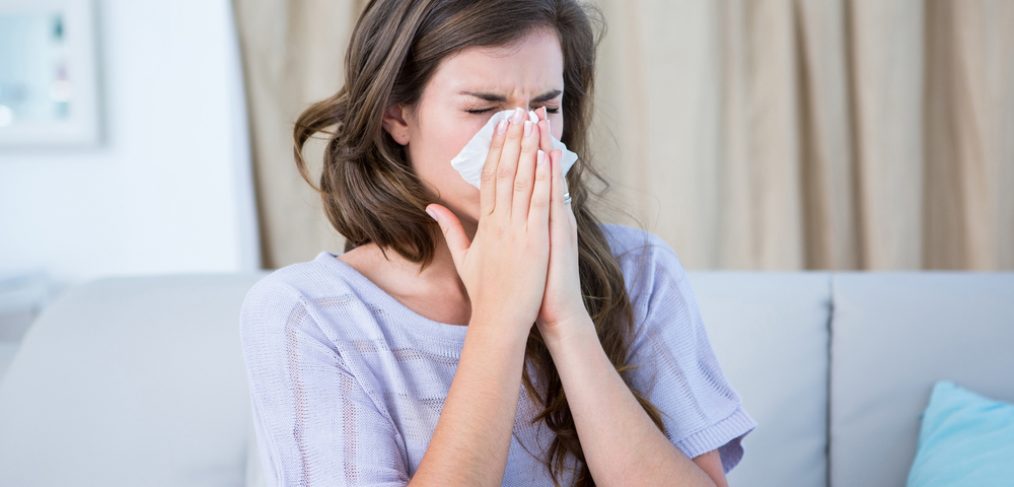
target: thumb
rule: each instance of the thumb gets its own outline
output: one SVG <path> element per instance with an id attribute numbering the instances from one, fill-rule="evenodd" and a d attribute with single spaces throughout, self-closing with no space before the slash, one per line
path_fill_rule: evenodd
<path id="1" fill-rule="evenodd" d="M 451 211 L 439 204 L 431 204 L 426 207 L 426 211 L 437 221 L 442 231 L 453 258 L 455 265 L 458 266 L 460 258 L 469 247 L 470 243 L 458 218 Z"/>

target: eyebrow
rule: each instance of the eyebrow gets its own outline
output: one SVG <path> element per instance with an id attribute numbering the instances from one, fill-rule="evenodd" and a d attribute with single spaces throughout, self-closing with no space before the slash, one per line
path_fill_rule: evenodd
<path id="1" fill-rule="evenodd" d="M 463 91 L 459 94 L 468 95 L 492 102 L 505 102 L 508 100 L 504 96 L 492 93 L 480 93 L 465 91 Z M 557 89 L 545 93 L 536 97 L 531 100 L 534 103 L 544 102 L 552 99 L 561 94 L 563 92 Z"/>

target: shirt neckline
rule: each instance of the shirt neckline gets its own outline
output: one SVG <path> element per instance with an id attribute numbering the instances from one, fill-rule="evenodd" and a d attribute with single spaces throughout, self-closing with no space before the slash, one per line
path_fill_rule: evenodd
<path id="1" fill-rule="evenodd" d="M 338 255 L 328 251 L 321 251 L 317 257 L 317 261 L 324 261 L 326 265 L 335 269 L 358 284 L 367 287 L 371 295 L 381 301 L 384 309 L 409 320 L 420 322 L 425 329 L 432 335 L 462 343 L 468 330 L 467 325 L 442 322 L 428 318 L 411 309 L 381 288 L 375 283 L 352 266 L 338 258 Z"/>

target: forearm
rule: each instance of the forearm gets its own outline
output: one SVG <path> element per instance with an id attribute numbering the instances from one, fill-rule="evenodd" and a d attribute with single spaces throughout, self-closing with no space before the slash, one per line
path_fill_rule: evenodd
<path id="1" fill-rule="evenodd" d="M 596 484 L 602 486 L 645 485 L 715 486 L 710 477 L 666 438 L 643 409 L 606 355 L 589 316 L 586 322 L 566 328 L 567 333 L 547 338 L 547 345 L 560 376 L 586 460 Z"/>
<path id="2" fill-rule="evenodd" d="M 429 445 L 417 471 L 411 480 L 410 485 L 471 486 L 501 486 L 506 464 L 519 394 L 526 341 L 527 336 L 505 336 L 496 333 L 495 327 L 487 326 L 480 328 L 470 323 L 455 375 Z"/>

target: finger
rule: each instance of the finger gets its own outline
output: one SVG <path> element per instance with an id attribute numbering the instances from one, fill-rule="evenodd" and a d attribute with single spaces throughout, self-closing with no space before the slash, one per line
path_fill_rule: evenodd
<path id="1" fill-rule="evenodd" d="M 566 173 L 564 173 L 564 160 L 563 151 L 559 149 L 553 149 L 553 152 L 557 152 L 556 153 L 560 174 L 559 175 L 562 187 L 560 193 L 562 202 L 562 195 L 569 192 L 569 182 Z"/>
<path id="2" fill-rule="evenodd" d="M 518 167 L 514 185 L 514 193 L 512 205 L 512 219 L 516 218 L 519 222 L 527 218 L 534 181 L 534 174 L 538 156 L 539 133 L 536 126 L 531 121 L 526 121 L 526 129 L 529 133 L 525 135 L 522 144 L 522 152 L 518 162 Z"/>
<path id="3" fill-rule="evenodd" d="M 534 122 L 525 121 L 525 134 L 522 141 L 521 152 L 518 162 L 518 175 L 515 179 L 512 212 L 512 218 L 523 222 L 527 217 L 533 181 L 534 168 L 537 162 L 537 157 L 539 138 L 537 127 Z"/>
<path id="4" fill-rule="evenodd" d="M 512 216 L 520 221 L 527 218 L 531 202 L 531 198 L 534 187 L 534 180 L 539 159 L 545 159 L 545 154 L 543 151 L 536 149 L 536 157 L 529 159 L 526 157 L 522 157 L 519 163 L 514 189 L 515 193 L 513 201 Z"/>
<path id="5" fill-rule="evenodd" d="M 565 187 L 565 183 L 562 176 L 562 152 L 554 149 L 551 153 L 551 196 L 549 216 L 549 224 L 551 233 L 555 233 L 554 227 L 558 229 L 563 220 L 565 205 L 563 201 L 563 195 L 566 191 Z"/>
<path id="6" fill-rule="evenodd" d="M 500 158 L 506 137 L 508 123 L 508 119 L 504 118 L 499 122 L 494 131 L 489 150 L 481 172 L 480 185 L 480 201 L 481 215 L 487 215 L 493 212 L 495 204 L 496 187 L 495 180 L 498 162 Z"/>
<path id="7" fill-rule="evenodd" d="M 517 163 L 521 150 L 523 131 L 523 110 L 517 108 L 511 116 L 511 121 L 496 172 L 496 181 L 495 212 L 500 212 L 505 217 L 510 217 L 511 201 L 513 197 L 513 189 L 516 173 Z"/>
<path id="8" fill-rule="evenodd" d="M 540 138 L 540 149 L 544 151 L 548 155 L 553 150 L 552 141 L 552 136 L 550 120 L 547 117 L 545 111 L 545 107 L 541 107 L 537 113 L 541 112 L 541 119 L 539 122 Z"/>
<path id="9" fill-rule="evenodd" d="M 549 153 L 542 153 L 541 159 L 536 164 L 534 185 L 531 200 L 530 209 L 528 213 L 528 221 L 531 228 L 547 228 L 549 223 L 549 217 L 552 177 L 550 158 Z"/>
<path id="10" fill-rule="evenodd" d="M 437 204 L 431 204 L 426 207 L 426 211 L 435 217 L 442 231 L 456 267 L 457 268 L 461 257 L 470 246 L 470 241 L 465 232 L 459 220 L 452 212 L 441 205 Z"/>

